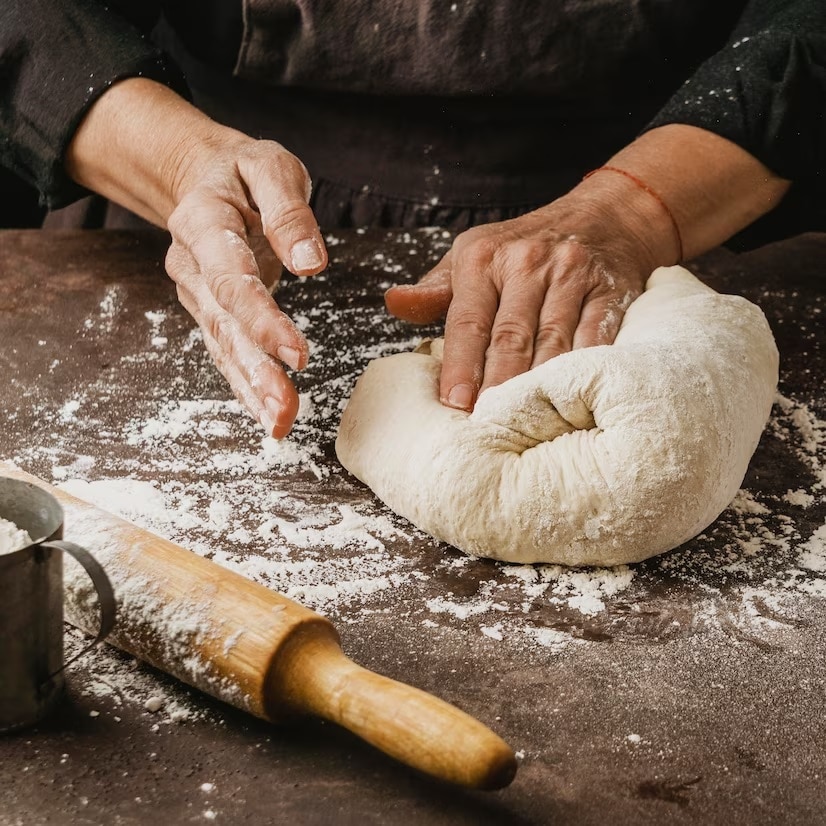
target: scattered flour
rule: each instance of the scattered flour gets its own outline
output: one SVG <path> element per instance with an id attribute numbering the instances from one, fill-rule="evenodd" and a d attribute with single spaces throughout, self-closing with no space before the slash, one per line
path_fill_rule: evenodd
<path id="1" fill-rule="evenodd" d="M 802 552 L 799 556 L 797 562 L 798 566 L 813 571 L 826 573 L 826 523 L 816 530 L 809 540 L 801 545 Z"/>
<path id="2" fill-rule="evenodd" d="M 666 640 L 701 634 L 761 646 L 784 635 L 811 601 L 826 598 L 826 425 L 812 405 L 780 394 L 751 476 L 733 503 L 705 533 L 674 552 L 638 565 L 599 569 L 507 565 L 463 556 L 429 539 L 350 482 L 335 461 L 332 446 L 340 413 L 354 382 L 369 359 L 413 348 L 410 328 L 384 316 L 368 300 L 335 305 L 293 281 L 286 306 L 311 345 L 312 363 L 295 378 L 301 397 L 301 413 L 292 434 L 280 443 L 266 437 L 229 394 L 204 351 L 201 335 L 180 312 L 158 310 L 146 314 L 147 334 L 92 383 L 77 388 L 61 409 L 32 409 L 33 421 L 47 421 L 49 438 L 20 448 L 13 457 L 22 467 L 59 482 L 63 488 L 332 617 L 337 624 L 357 624 L 382 611 L 391 618 L 401 612 L 433 639 L 448 630 L 480 644 L 518 647 L 554 656 L 608 640 Z M 83 673 L 84 692 L 115 704 L 134 702 L 153 724 L 195 718 L 199 702 L 157 673 L 105 648 L 93 652 Z M 407 251 L 361 262 L 386 287 L 412 256 L 418 270 L 437 241 L 445 251 L 451 235 L 435 232 L 409 235 Z M 84 325 L 84 335 L 97 337 L 117 331 L 119 313 L 129 311 L 124 290 L 112 287 Z M 183 659 L 205 620 L 194 606 L 190 614 L 162 618 L 174 630 L 169 643 Z M 794 489 L 774 490 L 769 472 L 778 451 L 800 464 Z M 136 611 L 160 611 L 151 583 L 136 583 L 128 595 Z M 94 525 L 67 524 L 67 539 L 94 538 Z M 334 262 L 345 241 L 329 242 Z M 203 673 L 204 663 L 188 662 L 190 673 Z M 123 396 L 135 400 L 127 411 L 117 405 Z M 221 638 L 229 652 L 239 639 Z"/>
<path id="3" fill-rule="evenodd" d="M 106 288 L 104 296 L 100 303 L 96 316 L 89 316 L 84 323 L 84 330 L 93 331 L 95 335 L 101 334 L 109 334 L 115 329 L 117 317 L 121 310 L 124 299 L 124 289 L 117 285 L 111 285 Z"/>
<path id="4" fill-rule="evenodd" d="M 76 414 L 82 403 L 78 400 L 74 399 L 68 401 L 60 408 L 59 415 L 62 422 L 70 422 L 76 418 Z"/>
<path id="5" fill-rule="evenodd" d="M 160 730 L 155 726 L 209 719 L 199 696 L 134 659 L 109 648 L 96 648 L 86 654 L 72 670 L 72 685 L 83 695 L 99 701 L 99 708 L 90 712 L 90 717 L 99 717 L 103 714 L 117 716 L 119 710 L 126 705 L 141 709 L 151 716 L 154 731 Z M 78 631 L 70 628 L 66 637 L 66 659 L 78 652 L 88 644 L 88 639 Z"/>

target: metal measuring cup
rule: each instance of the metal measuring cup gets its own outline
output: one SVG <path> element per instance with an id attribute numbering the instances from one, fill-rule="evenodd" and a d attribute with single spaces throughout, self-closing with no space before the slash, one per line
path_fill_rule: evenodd
<path id="1" fill-rule="evenodd" d="M 104 639 L 114 626 L 116 609 L 112 586 L 103 569 L 87 550 L 73 543 L 62 540 L 64 513 L 58 501 L 48 492 L 30 483 L 0 476 L 0 517 L 14 523 L 32 538 L 32 543 L 18 550 L 0 555 L 0 734 L 32 725 L 49 713 L 64 689 L 64 669 Z M 63 645 L 63 551 L 71 554 L 83 567 L 91 579 L 98 595 L 101 615 L 100 631 L 93 642 L 64 664 Z"/>

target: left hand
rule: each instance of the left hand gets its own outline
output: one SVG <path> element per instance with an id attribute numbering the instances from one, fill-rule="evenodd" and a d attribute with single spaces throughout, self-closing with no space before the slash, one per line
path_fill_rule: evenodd
<path id="1" fill-rule="evenodd" d="M 440 400 L 448 406 L 470 411 L 481 392 L 573 348 L 613 343 L 627 306 L 643 291 L 646 280 L 656 265 L 674 262 L 672 226 L 660 216 L 635 214 L 615 191 L 627 189 L 628 181 L 606 175 L 604 181 L 590 180 L 550 205 L 510 221 L 476 227 L 458 235 L 446 256 L 415 285 L 398 285 L 386 292 L 387 308 L 397 317 L 417 323 L 431 323 L 446 314 L 444 357 L 440 383 Z"/>

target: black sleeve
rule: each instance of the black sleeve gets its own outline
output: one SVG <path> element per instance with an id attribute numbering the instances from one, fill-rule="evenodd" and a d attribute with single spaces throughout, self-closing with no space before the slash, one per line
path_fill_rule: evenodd
<path id="1" fill-rule="evenodd" d="M 131 76 L 142 76 L 162 82 L 184 92 L 186 88 L 181 74 L 150 41 L 148 35 L 158 16 L 160 2 L 141 2 L 128 14 L 128 3 L 104 5 L 93 0 L 4 0 L 0 5 L 0 162 L 39 189 L 42 204 L 56 209 L 88 193 L 65 174 L 62 157 L 81 119 L 93 102 L 116 81 Z"/>
<path id="2" fill-rule="evenodd" d="M 826 229 L 826 0 L 751 0 L 726 46 L 702 64 L 651 122 L 648 129 L 672 123 L 690 124 L 721 135 L 745 149 L 778 174 L 794 183 L 782 204 L 738 239 L 746 246 L 809 230 Z"/>

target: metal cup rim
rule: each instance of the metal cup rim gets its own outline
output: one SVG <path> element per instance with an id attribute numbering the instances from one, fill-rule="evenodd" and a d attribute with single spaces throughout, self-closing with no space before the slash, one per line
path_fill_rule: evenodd
<path id="1" fill-rule="evenodd" d="M 51 531 L 48 531 L 48 524 L 44 528 L 45 534 L 34 537 L 29 530 L 25 528 L 32 540 L 29 544 L 10 552 L 0 555 L 0 561 L 5 557 L 13 557 L 18 554 L 31 549 L 45 542 L 59 537 L 65 518 L 65 513 L 61 504 L 50 492 L 35 484 L 0 474 L 0 487 L 8 485 L 20 489 L 27 488 L 27 493 L 33 498 L 39 497 L 51 507 L 51 514 L 56 523 L 51 526 Z M 3 511 L 2 505 L 0 505 L 0 518 L 5 519 L 9 518 Z M 14 524 L 18 524 L 13 518 Z"/>

